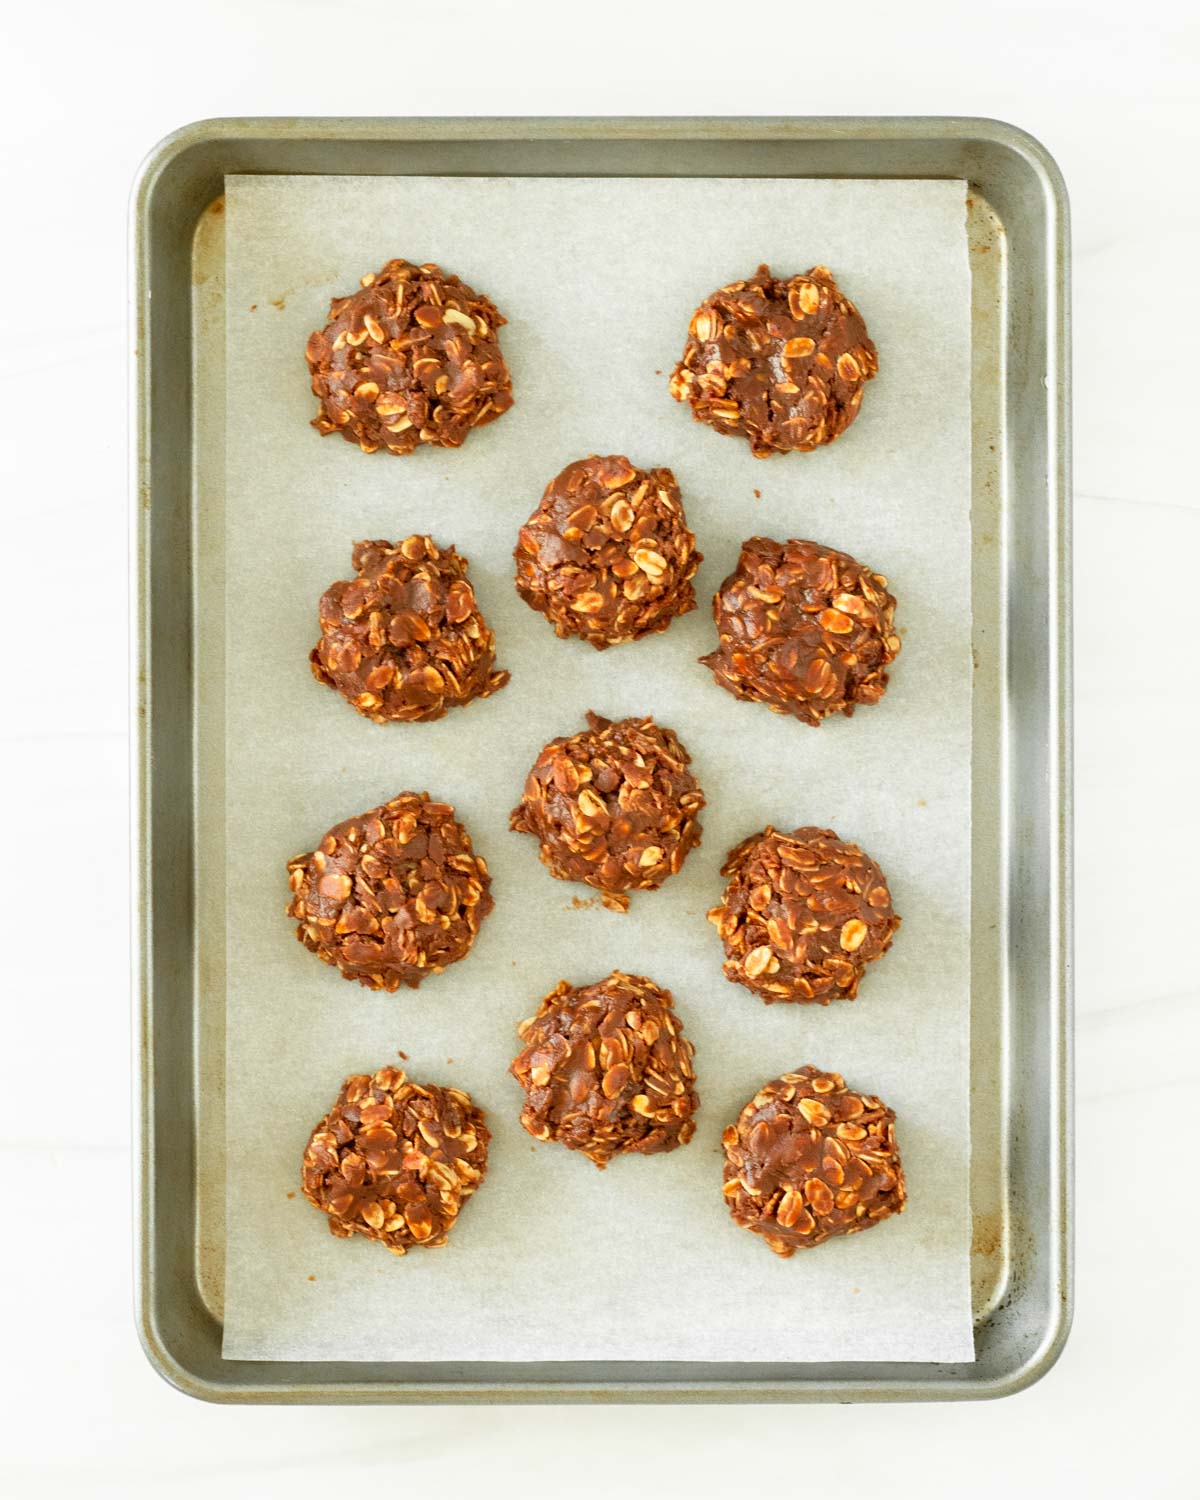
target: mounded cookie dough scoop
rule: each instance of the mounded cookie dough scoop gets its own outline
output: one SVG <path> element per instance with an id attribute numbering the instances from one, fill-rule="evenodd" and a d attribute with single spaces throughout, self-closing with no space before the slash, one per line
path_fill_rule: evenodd
<path id="1" fill-rule="evenodd" d="M 473 850 L 470 838 L 449 804 L 431 801 L 426 794 L 404 792 L 382 806 L 333 826 L 313 852 L 295 857 L 288 864 L 292 900 L 286 912 L 298 921 L 296 936 L 304 946 L 349 979 L 375 990 L 395 991 L 402 985 L 412 988 L 468 954 L 483 920 L 493 909 L 487 865 Z"/>
<path id="2" fill-rule="evenodd" d="M 589 711 L 587 730 L 546 744 L 527 777 L 522 800 L 509 817 L 511 830 L 538 838 L 542 862 L 556 879 L 581 882 L 599 890 L 604 905 L 619 912 L 628 909 L 630 890 L 654 890 L 681 867 L 689 851 L 700 842 L 699 813 L 706 799 L 688 767 L 691 759 L 674 732 L 648 718 L 611 721 Z"/>
<path id="3" fill-rule="evenodd" d="M 692 318 L 684 352 L 670 379 L 670 391 L 675 400 L 690 402 L 694 418 L 725 434 L 745 437 L 755 457 L 767 457 L 776 452 L 809 451 L 834 440 L 855 420 L 865 383 L 878 372 L 877 354 L 860 313 L 839 289 L 829 269 L 820 265 L 789 279 L 774 278 L 763 264 L 753 277 L 720 288 L 702 303 Z"/>
<path id="4" fill-rule="evenodd" d="M 414 535 L 401 542 L 365 541 L 354 544 L 351 563 L 358 577 L 333 583 L 320 600 L 319 617 L 322 637 L 309 657 L 315 679 L 339 692 L 360 714 L 378 723 L 427 721 L 441 718 L 446 710 L 494 693 L 509 682 L 509 672 L 495 670 L 495 643 L 467 578 L 468 561 L 451 547 L 441 550 L 429 536 Z"/>
<path id="5" fill-rule="evenodd" d="M 893 912 L 888 885 L 879 866 L 856 845 L 842 841 L 832 830 L 804 826 L 787 835 L 769 826 L 738 844 L 727 857 L 721 873 L 729 878 L 721 904 L 706 914 L 721 936 L 726 956 L 723 968 L 727 978 L 748 988 L 769 1004 L 779 1001 L 827 1004 L 834 998 L 854 999 L 866 965 L 887 952 L 901 919 Z"/>
<path id="6" fill-rule="evenodd" d="M 560 638 L 579 636 L 598 650 L 665 630 L 675 617 L 696 608 L 692 581 L 702 557 L 687 526 L 678 486 L 670 469 L 639 470 L 624 456 L 592 456 L 570 464 L 547 486 L 538 507 L 521 530 L 515 552 L 517 593 L 533 608 L 545 615 Z"/>
<path id="7" fill-rule="evenodd" d="M 434 264 L 415 265 L 403 259 L 392 259 L 378 272 L 363 276 L 359 291 L 331 301 L 328 324 L 308 337 L 306 357 L 320 409 L 312 424 L 323 435 L 338 433 L 370 454 L 382 447 L 397 455 L 411 454 L 419 445 L 458 448 L 473 428 L 489 424 L 512 406 L 511 378 L 499 346 L 498 329 L 506 322 L 489 299 Z"/>
<path id="8" fill-rule="evenodd" d="M 333 1107 L 314 1130 L 303 1157 L 302 1184 L 306 1199 L 329 1216 L 329 1232 L 342 1239 L 357 1234 L 384 1244 L 393 1254 L 404 1255 L 410 1248 L 443 1246 L 466 1200 L 478 1189 L 486 1175 L 489 1134 L 482 1112 L 468 1094 L 452 1088 L 415 1084 L 399 1068 L 384 1066 L 373 1075 L 354 1075 L 346 1080 Z"/>
<path id="9" fill-rule="evenodd" d="M 518 1033 L 525 1045 L 509 1070 L 527 1092 L 520 1123 L 532 1136 L 583 1152 L 602 1170 L 615 1155 L 629 1153 L 650 1155 L 671 1151 L 691 1140 L 695 1128 L 693 1118 L 699 1104 L 691 1061 L 694 1049 L 684 1037 L 670 993 L 648 979 L 614 970 L 605 980 L 577 989 L 564 980 L 544 999 L 537 1014 L 519 1024 Z"/>
<path id="10" fill-rule="evenodd" d="M 903 1210 L 906 1198 L 904 1176 L 894 1137 L 895 1113 L 876 1097 L 850 1091 L 841 1076 L 807 1066 L 765 1084 L 742 1110 L 736 1123 L 726 1128 L 722 1138 L 726 1154 L 724 1194 L 735 1223 L 761 1236 L 776 1254 L 787 1257 L 839 1235 L 860 1232 Z"/>
<path id="11" fill-rule="evenodd" d="M 831 714 L 853 715 L 856 705 L 877 703 L 887 690 L 889 665 L 900 651 L 900 640 L 894 629 L 895 598 L 887 591 L 887 580 L 849 555 L 810 541 L 793 540 L 782 543 L 756 536 L 743 543 L 736 570 L 725 579 L 714 599 L 713 611 L 719 639 L 718 649 L 701 659 L 719 685 L 739 699 L 761 702 L 776 713 L 791 715 L 814 727 Z"/>

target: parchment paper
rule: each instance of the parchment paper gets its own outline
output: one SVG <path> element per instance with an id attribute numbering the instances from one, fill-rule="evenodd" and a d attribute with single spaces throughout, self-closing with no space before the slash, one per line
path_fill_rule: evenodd
<path id="1" fill-rule="evenodd" d="M 228 1222 L 225 1355 L 263 1359 L 970 1360 L 968 1079 L 970 704 L 969 280 L 961 182 L 233 177 L 228 180 L 228 751 Z M 372 456 L 314 431 L 303 348 L 329 303 L 394 254 L 442 263 L 491 296 L 510 322 L 502 334 L 518 404 L 458 451 Z M 404 789 L 425 790 L 454 804 L 493 871 L 496 906 L 470 956 L 414 993 L 374 994 L 346 982 L 299 946 L 286 916 L 285 859 L 315 846 L 327 827 Z M 831 448 L 762 462 L 669 399 L 666 382 L 698 300 L 763 261 L 785 275 L 826 262 L 866 316 L 882 362 L 854 426 Z M 884 703 L 814 730 L 727 696 L 695 661 L 713 642 L 709 602 L 748 534 L 813 538 L 851 552 L 889 576 L 904 644 Z M 580 1155 L 533 1142 L 518 1125 L 520 1091 L 505 1070 L 516 1048 L 515 1025 L 560 978 L 589 983 L 619 966 L 670 987 L 696 1053 L 701 1109 L 695 1141 L 667 1157 L 618 1159 L 602 1174 Z M 546 483 L 566 462 L 595 451 L 673 467 L 705 561 L 696 581 L 701 607 L 661 636 L 605 652 L 560 640 L 513 592 L 511 546 Z M 352 541 L 427 531 L 462 550 L 512 684 L 432 725 L 374 726 L 309 675 L 320 593 L 348 570 Z M 526 770 L 547 738 L 579 729 L 589 707 L 613 717 L 650 712 L 680 733 L 708 798 L 702 846 L 660 893 L 634 894 L 628 916 L 604 911 L 585 888 L 550 880 L 532 839 L 506 831 Z M 337 1241 L 298 1191 L 302 1148 L 347 1074 L 394 1062 L 401 1048 L 413 1077 L 465 1087 L 485 1108 L 494 1134 L 489 1175 L 443 1249 L 395 1258 L 366 1240 Z M 904 923 L 891 952 L 868 972 L 855 1004 L 768 1007 L 721 975 L 721 945 L 704 912 L 719 899 L 724 852 L 764 823 L 829 825 L 880 860 Z M 910 1201 L 902 1217 L 786 1261 L 731 1223 L 721 1195 L 720 1132 L 764 1080 L 812 1061 L 894 1106 Z"/>

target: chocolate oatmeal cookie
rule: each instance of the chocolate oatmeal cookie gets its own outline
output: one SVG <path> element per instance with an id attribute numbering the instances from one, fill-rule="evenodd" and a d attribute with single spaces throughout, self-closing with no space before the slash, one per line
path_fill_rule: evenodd
<path id="1" fill-rule="evenodd" d="M 582 882 L 600 891 L 603 904 L 616 911 L 627 911 L 629 890 L 654 890 L 681 867 L 689 851 L 700 842 L 699 812 L 704 805 L 703 793 L 688 767 L 690 758 L 674 732 L 647 718 L 612 721 L 588 712 L 588 730 L 546 744 L 527 777 L 523 798 L 509 818 L 512 831 L 531 834 L 539 840 L 542 861 L 556 879 Z"/>
<path id="2" fill-rule="evenodd" d="M 702 557 L 687 526 L 677 484 L 670 469 L 638 470 L 625 456 L 592 457 L 571 463 L 547 487 L 537 509 L 521 529 L 515 553 L 517 591 L 527 604 L 547 616 L 559 637 L 579 636 L 600 650 L 667 629 L 673 618 L 696 608 L 692 580 Z"/>
<path id="3" fill-rule="evenodd" d="M 670 391 L 675 400 L 690 402 L 694 418 L 725 434 L 742 434 L 757 458 L 778 452 L 807 451 L 833 441 L 850 425 L 858 411 L 865 383 L 878 371 L 877 353 L 858 310 L 841 292 L 828 268 L 820 266 L 788 279 L 774 278 L 763 264 L 753 277 L 722 287 L 705 300 L 693 315 L 683 356 L 671 376 Z"/>
<path id="4" fill-rule="evenodd" d="M 832 830 L 804 826 L 787 835 L 769 827 L 739 843 L 728 855 L 721 872 L 729 878 L 722 903 L 707 913 L 724 942 L 726 977 L 756 993 L 768 1004 L 780 1001 L 827 1004 L 834 998 L 854 999 L 866 965 L 880 958 L 888 949 L 901 920 L 893 911 L 887 883 L 878 865 L 856 845 L 842 841 Z"/>
<path id="5" fill-rule="evenodd" d="M 509 682 L 509 673 L 495 670 L 495 643 L 467 578 L 467 560 L 452 547 L 440 549 L 429 536 L 414 535 L 396 544 L 384 541 L 357 542 L 351 556 L 356 579 L 334 582 L 319 602 L 321 639 L 309 657 L 315 679 L 339 692 L 359 713 L 377 722 L 435 720 L 449 709 L 495 692 Z"/>
<path id="6" fill-rule="evenodd" d="M 465 1202 L 485 1180 L 489 1135 L 483 1113 L 466 1093 L 452 1088 L 415 1084 L 399 1068 L 384 1066 L 373 1075 L 354 1075 L 346 1080 L 333 1107 L 314 1130 L 303 1157 L 302 1184 L 306 1199 L 328 1215 L 330 1233 L 343 1239 L 359 1234 L 384 1244 L 394 1254 L 403 1255 L 411 1248 L 444 1246 Z"/>
<path id="7" fill-rule="evenodd" d="M 736 570 L 725 579 L 712 603 L 719 641 L 718 649 L 701 659 L 721 687 L 740 699 L 761 702 L 776 713 L 791 715 L 814 727 L 836 712 L 851 717 L 857 705 L 878 703 L 889 684 L 888 668 L 901 647 L 894 626 L 895 599 L 887 590 L 887 580 L 849 555 L 810 541 L 779 542 L 756 536 L 743 543 Z"/>
<path id="8" fill-rule="evenodd" d="M 332 827 L 313 852 L 295 857 L 287 863 L 292 899 L 286 912 L 297 921 L 296 938 L 325 963 L 338 967 L 343 977 L 375 990 L 396 991 L 402 984 L 411 988 L 465 956 L 493 905 L 486 862 L 474 853 L 470 838 L 449 804 L 431 801 L 426 794 L 404 792 L 384 805 Z"/>
<path id="9" fill-rule="evenodd" d="M 365 275 L 357 292 L 331 300 L 328 324 L 308 337 L 306 357 L 320 409 L 312 424 L 323 435 L 338 433 L 370 454 L 382 447 L 397 455 L 411 454 L 420 444 L 457 449 L 473 428 L 489 424 L 512 406 L 511 378 L 499 346 L 498 329 L 506 322 L 489 299 L 434 264 L 418 265 L 393 258 L 378 272 Z"/>
<path id="10" fill-rule="evenodd" d="M 765 1084 L 722 1135 L 726 1156 L 724 1194 L 735 1223 L 761 1236 L 776 1254 L 789 1258 L 796 1250 L 816 1246 L 833 1237 L 859 1232 L 904 1209 L 905 1178 L 894 1138 L 895 1114 L 876 1097 L 849 1091 L 840 1075 L 807 1066 Z"/>
<path id="11" fill-rule="evenodd" d="M 644 977 L 613 971 L 605 980 L 577 989 L 564 980 L 543 1000 L 538 1013 L 517 1026 L 524 1046 L 510 1070 L 527 1093 L 520 1122 L 532 1136 L 583 1152 L 602 1170 L 615 1155 L 629 1153 L 650 1155 L 673 1150 L 691 1140 L 698 1103 L 691 1060 L 694 1048 L 684 1037 L 670 993 Z"/>

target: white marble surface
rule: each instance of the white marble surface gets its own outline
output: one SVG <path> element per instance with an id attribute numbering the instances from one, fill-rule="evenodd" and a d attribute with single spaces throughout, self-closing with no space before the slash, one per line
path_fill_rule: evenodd
<path id="1" fill-rule="evenodd" d="M 0 1493 L 17 1497 L 322 1495 L 388 1488 L 494 1497 L 549 1484 L 580 1497 L 632 1490 L 709 1500 L 764 1481 L 828 1483 L 844 1466 L 897 1496 L 1194 1496 L 1200 1485 L 1191 1421 L 1198 1214 L 1189 1168 L 1191 1093 L 1200 1083 L 1200 988 L 1193 969 L 1197 706 L 1194 561 L 1200 548 L 1200 489 L 1195 478 L 1200 210 L 1195 192 L 1200 51 L 1194 7 L 1057 0 L 964 7 L 950 1 L 754 11 L 710 3 L 442 4 L 420 9 L 372 0 L 194 0 L 64 4 L 9 7 L 0 21 L 5 336 L 0 342 L 0 497 L 8 690 L 0 730 L 6 847 L 0 889 L 7 925 L 0 1165 L 6 1223 L 0 1249 L 8 1328 L 0 1371 Z M 964 113 L 1005 117 L 1035 132 L 1058 157 L 1073 195 L 1075 245 L 1078 913 L 1078 1315 L 1060 1365 L 1034 1389 L 1001 1403 L 950 1408 L 425 1410 L 228 1410 L 188 1402 L 150 1373 L 136 1342 L 130 1309 L 126 839 L 124 236 L 127 188 L 142 152 L 175 125 L 203 115 L 361 113 Z"/>

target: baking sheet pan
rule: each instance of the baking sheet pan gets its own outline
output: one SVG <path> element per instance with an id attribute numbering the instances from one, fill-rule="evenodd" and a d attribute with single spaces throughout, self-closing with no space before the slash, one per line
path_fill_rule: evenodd
<path id="1" fill-rule="evenodd" d="M 853 1399 L 993 1394 L 1025 1383 L 1046 1367 L 1065 1334 L 1069 1289 L 1065 852 L 1066 806 L 1062 487 L 1065 475 L 1064 204 L 1052 163 L 1021 133 L 985 122 L 459 122 L 226 122 L 194 128 L 161 148 L 144 172 L 135 208 L 140 327 L 138 627 L 145 673 L 141 756 L 141 1004 L 143 1154 L 140 1280 L 143 1337 L 156 1365 L 186 1390 L 224 1400 L 537 1399 Z M 220 179 L 228 171 L 699 174 L 965 177 L 972 185 L 974 487 L 975 793 L 972 1043 L 976 1360 L 972 1365 L 603 1362 L 418 1364 L 259 1364 L 219 1359 L 223 1165 L 221 1074 L 223 983 L 219 897 L 212 884 L 214 828 L 221 818 L 221 645 L 211 606 L 223 587 L 221 547 L 221 228 Z M 172 374 L 188 399 L 172 407 L 155 396 Z M 1021 591 L 1007 589 L 1011 570 L 1021 570 Z"/>

